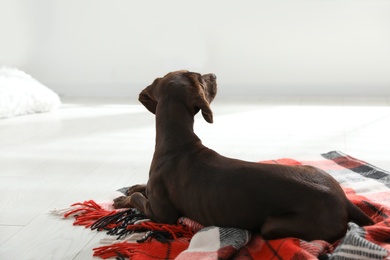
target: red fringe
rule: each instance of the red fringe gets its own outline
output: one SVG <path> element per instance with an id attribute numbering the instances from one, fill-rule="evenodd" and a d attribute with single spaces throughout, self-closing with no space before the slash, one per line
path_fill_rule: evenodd
<path id="1" fill-rule="evenodd" d="M 80 206 L 79 207 L 64 214 L 65 218 L 75 214 L 75 220 L 73 224 L 74 225 L 86 226 L 84 227 L 88 228 L 99 219 L 106 216 L 112 215 L 118 212 L 118 210 L 107 210 L 102 208 L 102 207 L 92 200 L 89 200 L 82 203 L 76 203 L 71 205 L 72 207 L 76 206 Z M 111 228 L 115 227 L 115 225 L 113 225 Z"/>
<path id="2" fill-rule="evenodd" d="M 147 222 L 142 222 L 138 224 L 132 225 L 127 226 L 126 230 L 146 230 L 144 229 L 155 231 L 162 231 L 169 232 L 172 236 L 174 240 L 184 237 L 185 238 L 192 238 L 192 237 L 195 233 L 193 230 L 185 226 L 181 225 L 174 225 L 162 224 L 149 221 L 145 221 Z"/>
<path id="3" fill-rule="evenodd" d="M 174 259 L 183 251 L 187 249 L 189 245 L 189 241 L 183 240 L 176 240 L 168 243 L 163 243 L 155 241 L 151 241 L 142 243 L 131 243 L 123 242 L 114 244 L 107 246 L 98 247 L 93 249 L 95 253 L 92 255 L 106 259 L 112 257 L 122 256 L 134 260 L 144 260 L 167 259 Z"/>
<path id="4" fill-rule="evenodd" d="M 140 222 L 139 224 L 127 225 L 126 230 L 143 231 L 147 230 L 156 231 L 162 231 L 169 232 L 174 240 L 166 243 L 159 242 L 153 239 L 140 243 L 119 242 L 111 245 L 94 248 L 94 255 L 105 259 L 120 256 L 127 257 L 133 260 L 152 260 L 164 258 L 165 259 L 175 259 L 180 253 L 188 248 L 190 240 L 200 227 L 196 226 L 196 227 L 191 223 L 186 224 L 185 220 L 180 219 L 178 225 L 161 224 L 149 221 Z M 104 217 L 116 214 L 122 210 L 107 210 L 92 200 L 88 200 L 81 203 L 76 203 L 70 206 L 77 208 L 71 210 L 64 214 L 64 217 L 75 216 L 75 221 L 72 225 L 80 225 L 89 228 L 98 220 Z M 112 224 L 107 228 L 113 228 L 120 224 Z"/>

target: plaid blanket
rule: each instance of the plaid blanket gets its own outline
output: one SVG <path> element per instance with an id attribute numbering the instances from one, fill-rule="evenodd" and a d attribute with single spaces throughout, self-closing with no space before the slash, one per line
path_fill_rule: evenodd
<path id="1" fill-rule="evenodd" d="M 390 259 L 390 225 L 389 221 L 390 211 L 390 173 L 367 163 L 337 151 L 332 151 L 321 155 L 324 159 L 313 161 L 298 161 L 291 159 L 282 159 L 262 162 L 292 165 L 298 165 L 303 164 L 315 166 L 324 170 L 337 179 L 342 186 L 348 198 L 370 216 L 376 222 L 373 226 L 360 227 L 351 222 L 345 236 L 333 244 L 321 240 L 307 241 L 295 238 L 287 238 L 272 240 L 265 240 L 258 234 L 237 228 L 205 227 L 187 218 L 179 218 L 177 225 L 169 225 L 154 223 L 149 220 L 140 212 L 134 209 L 122 210 L 114 210 L 111 203 L 97 203 L 90 201 L 74 204 L 70 209 L 56 210 L 52 212 L 68 217 L 75 217 L 74 225 L 82 225 L 100 231 L 105 229 L 110 237 L 101 241 L 105 245 L 94 249 L 94 255 L 103 258 L 115 257 L 119 259 L 199 259 L 322 259 Z"/>

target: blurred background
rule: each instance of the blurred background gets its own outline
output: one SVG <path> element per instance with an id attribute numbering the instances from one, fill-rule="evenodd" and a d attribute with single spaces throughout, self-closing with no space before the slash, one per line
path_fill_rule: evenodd
<path id="1" fill-rule="evenodd" d="M 204 73 L 213 72 L 219 77 L 219 96 L 231 97 L 278 96 L 390 96 L 390 1 L 376 0 L 345 0 L 331 1 L 319 0 L 231 1 L 213 0 L 186 1 L 78 0 L 0 0 L 0 66 L 15 67 L 28 73 L 61 96 L 76 97 L 134 97 L 155 78 L 177 69 L 186 69 Z"/>

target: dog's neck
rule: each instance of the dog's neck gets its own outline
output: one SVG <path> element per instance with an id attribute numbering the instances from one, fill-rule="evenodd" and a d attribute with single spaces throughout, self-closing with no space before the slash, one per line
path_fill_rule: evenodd
<path id="1" fill-rule="evenodd" d="M 171 100 L 165 100 L 158 103 L 156 111 L 156 147 L 155 152 L 160 153 L 176 152 L 181 152 L 185 149 L 189 149 L 196 144 L 200 142 L 200 140 L 193 130 L 194 120 L 193 112 L 183 103 L 176 102 Z"/>

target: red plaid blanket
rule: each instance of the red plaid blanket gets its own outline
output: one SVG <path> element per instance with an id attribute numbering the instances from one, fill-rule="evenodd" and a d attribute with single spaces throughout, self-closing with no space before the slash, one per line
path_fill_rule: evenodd
<path id="1" fill-rule="evenodd" d="M 97 203 L 90 201 L 74 204 L 71 208 L 64 211 L 55 211 L 67 217 L 72 216 L 76 218 L 74 225 L 82 225 L 97 230 L 106 230 L 108 235 L 115 237 L 101 241 L 107 245 L 94 249 L 94 255 L 104 258 L 115 257 L 119 259 L 129 258 L 136 259 L 280 259 L 390 259 L 390 225 L 389 221 L 390 211 L 390 173 L 340 152 L 333 151 L 322 155 L 323 160 L 309 161 L 298 161 L 290 159 L 282 159 L 264 162 L 291 165 L 307 164 L 315 166 L 324 170 L 337 179 L 343 187 L 348 198 L 370 216 L 375 222 L 374 226 L 360 227 L 351 222 L 345 237 L 333 244 L 318 240 L 314 241 L 305 241 L 295 238 L 288 238 L 273 240 L 264 240 L 260 235 L 244 230 L 232 228 L 204 227 L 186 218 L 181 218 L 176 225 L 169 225 L 153 223 L 142 214 L 133 209 L 125 210 L 113 210 L 111 204 Z"/>

